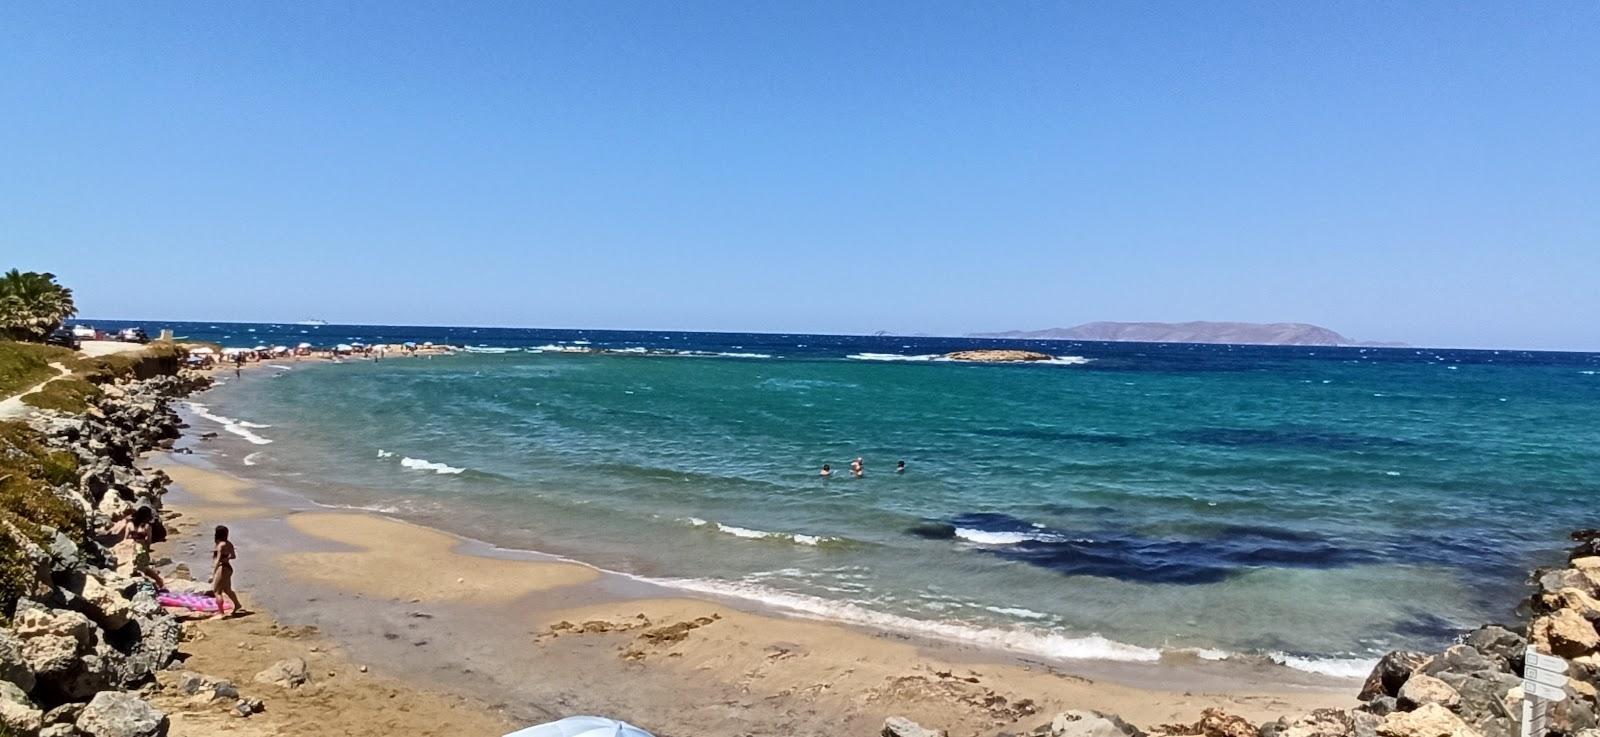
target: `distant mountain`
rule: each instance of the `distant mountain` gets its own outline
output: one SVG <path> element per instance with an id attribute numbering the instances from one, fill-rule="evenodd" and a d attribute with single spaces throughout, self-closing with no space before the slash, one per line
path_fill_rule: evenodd
<path id="1" fill-rule="evenodd" d="M 1403 346 L 1404 344 L 1387 343 L 1379 344 L 1354 341 L 1328 328 L 1302 323 L 1256 323 L 1195 321 L 1180 323 L 1137 322 L 1091 322 L 1069 328 L 1055 328 L 1031 331 L 1010 331 L 973 334 L 973 337 L 1031 339 L 1173 343 L 1205 343 L 1332 346 L 1367 345 Z"/>

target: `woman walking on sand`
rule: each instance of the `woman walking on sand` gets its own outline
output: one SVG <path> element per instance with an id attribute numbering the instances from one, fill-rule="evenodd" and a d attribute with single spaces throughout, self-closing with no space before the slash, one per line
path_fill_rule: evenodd
<path id="1" fill-rule="evenodd" d="M 229 528 L 219 524 L 215 529 L 213 554 L 212 595 L 217 601 L 217 619 L 227 616 L 222 600 L 224 595 L 232 602 L 234 616 L 246 614 L 232 585 L 233 570 L 231 561 L 236 558 L 235 548 L 229 540 Z"/>

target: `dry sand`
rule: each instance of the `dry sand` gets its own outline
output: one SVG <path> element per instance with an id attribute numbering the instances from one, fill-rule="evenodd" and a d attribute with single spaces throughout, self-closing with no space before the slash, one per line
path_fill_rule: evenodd
<path id="1" fill-rule="evenodd" d="M 524 724 L 577 713 L 600 713 L 636 722 L 663 737 L 876 734 L 886 716 L 903 715 L 961 737 L 1029 731 L 1065 708 L 1113 711 L 1139 726 L 1194 720 L 1209 705 L 1258 721 L 1352 702 L 1353 687 L 1274 666 L 1198 663 L 1154 665 L 1032 662 L 990 651 L 741 608 L 638 584 L 576 563 L 506 558 L 441 532 L 371 514 L 296 510 L 236 477 L 162 462 L 181 488 L 172 499 L 182 521 L 233 524 L 241 551 L 239 587 L 288 623 L 320 626 L 323 636 L 355 657 L 410 683 L 334 677 L 324 698 L 268 700 L 269 711 L 284 724 L 323 724 L 324 712 L 337 706 L 338 731 L 286 731 L 281 734 L 425 734 L 437 724 L 431 704 L 457 704 L 454 710 L 480 720 L 448 734 L 492 735 L 509 723 Z M 233 641 L 252 642 L 264 651 L 304 653 L 306 642 L 249 617 L 201 625 L 208 639 L 193 643 L 196 655 L 228 660 Z M 191 567 L 201 565 L 209 545 L 186 546 Z M 240 671 L 266 666 L 240 653 Z M 365 718 L 384 728 L 359 732 Z M 393 707 L 416 702 L 410 713 Z"/>

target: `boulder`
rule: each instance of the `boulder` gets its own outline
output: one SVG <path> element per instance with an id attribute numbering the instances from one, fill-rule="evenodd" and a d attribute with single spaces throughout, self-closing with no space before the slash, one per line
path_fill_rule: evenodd
<path id="1" fill-rule="evenodd" d="M 1357 697 L 1360 701 L 1368 701 L 1381 696 L 1397 696 L 1400 689 L 1413 672 L 1424 665 L 1428 660 L 1425 654 L 1413 651 L 1391 651 L 1380 659 L 1367 678 Z"/>
<path id="2" fill-rule="evenodd" d="M 54 724 L 45 726 L 38 734 L 38 737 L 80 737 L 82 733 L 78 731 L 74 725 L 70 724 Z"/>
<path id="3" fill-rule="evenodd" d="M 1498 672 L 1502 665 L 1469 645 L 1459 644 L 1451 646 L 1441 653 L 1430 658 L 1419 671 L 1427 675 L 1438 676 L 1445 673 L 1463 675 L 1487 672 Z"/>
<path id="4" fill-rule="evenodd" d="M 1554 593 L 1565 588 L 1579 588 L 1591 594 L 1600 593 L 1595 587 L 1595 583 L 1590 577 L 1586 575 L 1587 571 L 1573 568 L 1564 568 L 1543 572 L 1538 576 L 1537 583 L 1542 593 Z"/>
<path id="5" fill-rule="evenodd" d="M 0 628 L 0 681 L 12 683 L 25 692 L 31 692 L 35 683 L 35 674 L 25 659 L 22 641 L 11 630 Z"/>
<path id="6" fill-rule="evenodd" d="M 13 630 L 22 644 L 23 659 L 35 674 L 62 673 L 75 665 L 79 651 L 91 647 L 97 641 L 98 630 L 88 618 L 77 612 L 52 609 L 30 602 L 19 602 L 13 622 Z"/>
<path id="7" fill-rule="evenodd" d="M 1393 696 L 1377 696 L 1357 707 L 1359 711 L 1378 717 L 1400 710 L 1398 698 Z"/>
<path id="8" fill-rule="evenodd" d="M 1143 733 L 1117 716 L 1089 710 L 1071 710 L 1057 714 L 1042 734 L 1046 737 L 1145 737 Z"/>
<path id="9" fill-rule="evenodd" d="M 1594 624 L 1572 609 L 1562 609 L 1534 620 L 1530 627 L 1530 641 L 1535 647 L 1561 657 L 1574 658 L 1589 654 L 1600 648 L 1600 634 Z"/>
<path id="10" fill-rule="evenodd" d="M 44 716 L 45 724 L 73 724 L 86 704 L 80 703 L 66 703 L 58 706 L 47 711 Z"/>
<path id="11" fill-rule="evenodd" d="M 0 681 L 0 734 L 30 735 L 36 733 L 43 725 L 43 712 L 33 704 L 19 687 L 8 681 Z"/>
<path id="12" fill-rule="evenodd" d="M 1413 711 L 1407 712 L 1396 712 L 1386 716 L 1376 729 L 1379 737 L 1481 737 L 1478 733 L 1449 710 L 1438 704 L 1427 704 Z"/>
<path id="13" fill-rule="evenodd" d="M 1460 702 L 1460 695 L 1454 687 L 1436 677 L 1419 673 L 1412 676 L 1402 687 L 1398 695 L 1398 700 L 1402 708 L 1414 708 L 1428 704 L 1437 704 L 1450 708 L 1456 707 Z"/>
<path id="14" fill-rule="evenodd" d="M 1454 710 L 1469 726 L 1486 737 L 1510 737 L 1517 732 L 1516 719 L 1520 719 L 1520 703 L 1522 698 L 1521 679 L 1511 673 L 1486 671 L 1470 675 L 1446 673 L 1439 677 L 1458 692 L 1460 700 Z"/>
<path id="15" fill-rule="evenodd" d="M 78 583 L 79 588 L 73 592 L 78 595 L 88 615 L 107 631 L 115 631 L 126 625 L 133 616 L 131 601 L 119 591 L 108 586 L 96 575 L 85 574 Z"/>
<path id="16" fill-rule="evenodd" d="M 904 717 L 894 716 L 885 720 L 882 737 L 945 737 L 945 732 L 927 729 Z"/>
<path id="17" fill-rule="evenodd" d="M 277 662 L 255 675 L 253 680 L 260 683 L 287 688 L 295 688 L 304 684 L 310 679 L 307 665 L 302 658 L 292 657 Z"/>
<path id="18" fill-rule="evenodd" d="M 1526 646 L 1526 640 L 1520 635 L 1504 627 L 1497 625 L 1485 625 L 1467 635 L 1464 639 L 1463 643 L 1497 662 L 1503 670 L 1520 671 Z"/>
<path id="19" fill-rule="evenodd" d="M 1577 588 L 1566 588 L 1553 593 L 1541 594 L 1538 598 L 1539 610 L 1548 613 L 1565 609 L 1574 611 L 1580 616 L 1592 622 L 1600 621 L 1600 600 Z"/>
<path id="20" fill-rule="evenodd" d="M 132 693 L 115 691 L 104 691 L 99 693 L 84 707 L 76 722 L 76 728 L 90 737 L 163 737 L 167 734 L 168 720 L 164 714 Z"/>
<path id="21" fill-rule="evenodd" d="M 1586 556 L 1572 559 L 1569 563 L 1569 567 L 1580 570 L 1595 570 L 1600 569 L 1600 556 Z"/>

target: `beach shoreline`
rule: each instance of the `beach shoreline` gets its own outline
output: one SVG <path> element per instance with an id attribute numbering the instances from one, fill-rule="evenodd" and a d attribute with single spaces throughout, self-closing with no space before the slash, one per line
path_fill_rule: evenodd
<path id="1" fill-rule="evenodd" d="M 1255 720 L 1347 704 L 1357 684 L 1264 663 L 1244 664 L 1169 657 L 1158 663 L 1044 660 L 971 645 L 812 619 L 736 601 L 662 588 L 638 579 L 551 556 L 506 550 L 370 512 L 330 509 L 283 489 L 273 489 L 218 470 L 202 452 L 151 458 L 175 479 L 166 501 L 184 527 L 229 524 L 241 545 L 238 586 L 280 621 L 313 626 L 356 658 L 405 681 L 478 700 L 511 723 L 524 724 L 583 712 L 600 712 L 634 721 L 664 734 L 705 734 L 874 732 L 886 717 L 911 712 L 959 736 L 1031 729 L 1063 709 L 1113 711 L 1142 727 L 1187 720 L 1211 706 Z M 206 548 L 175 549 L 173 558 L 197 571 Z"/>

